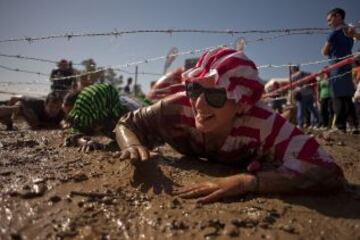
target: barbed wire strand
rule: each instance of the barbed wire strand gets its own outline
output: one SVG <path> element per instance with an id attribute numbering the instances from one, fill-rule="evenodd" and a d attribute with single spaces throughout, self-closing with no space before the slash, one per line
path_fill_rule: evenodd
<path id="1" fill-rule="evenodd" d="M 352 71 L 347 71 L 347 72 L 340 74 L 336 75 L 326 79 L 328 81 L 333 80 L 331 79 L 339 78 L 352 73 Z M 21 94 L 24 92 L 16 92 L 0 90 L 0 93 L 5 94 L 14 95 Z M 304 84 L 300 87 L 307 87 L 317 85 L 322 80 L 315 80 L 317 81 L 313 83 Z M 273 98 L 270 96 L 266 97 L 262 99 L 276 99 L 285 98 L 283 97 L 277 97 Z M 33 92 L 36 93 L 40 93 L 38 92 Z M 2 83 L 4 82 L 0 82 L 0 84 Z M 275 91 L 272 92 L 276 92 L 276 89 Z M 297 87 L 296 85 L 295 87 Z M 290 90 L 289 88 L 288 90 Z M 282 92 L 284 92 L 283 90 Z"/>
<path id="2" fill-rule="evenodd" d="M 122 71 L 131 74 L 131 73 L 120 69 L 123 68 L 127 68 L 131 66 L 143 64 L 165 59 L 168 57 L 166 56 L 156 57 L 147 59 L 140 61 L 136 61 L 119 65 L 105 67 L 101 67 L 96 70 L 65 77 L 52 78 L 52 81 L 61 80 L 80 77 L 88 75 L 94 74 L 105 71 L 108 69 L 116 69 L 116 71 Z M 174 54 L 174 56 L 194 55 L 194 54 L 203 52 L 204 51 L 214 49 L 218 47 L 222 47 L 231 45 L 232 47 L 234 44 L 233 42 L 229 44 L 222 44 L 215 46 L 202 49 L 198 49 L 185 51 Z M 294 33 L 289 31 L 285 31 L 285 34 L 283 33 L 279 35 L 272 36 L 263 38 L 259 38 L 254 40 L 246 41 L 246 44 L 273 39 L 285 36 L 302 34 L 300 33 Z M 14 69 L 1 65 L 0 66 L 4 69 L 27 73 L 32 73 L 49 77 L 49 75 L 47 74 L 26 70 Z M 280 68 L 292 66 L 292 64 L 285 64 L 277 65 L 271 64 L 262 65 L 258 66 L 258 69 L 267 68 Z M 317 61 L 298 64 L 300 66 L 314 65 L 331 61 L 332 59 L 323 60 Z M 40 59 L 48 62 L 53 60 Z M 304 33 L 306 34 L 310 31 L 308 30 Z M 353 55 L 343 57 L 345 58 Z M 35 57 L 30 59 L 36 59 Z M 16 56 L 15 54 L 11 56 Z"/>
<path id="3" fill-rule="evenodd" d="M 5 66 L 0 64 L 0 68 L 2 68 L 9 71 L 20 72 L 26 73 L 39 75 L 42 76 L 46 76 L 48 77 L 49 75 L 45 73 L 32 71 L 30 70 L 26 70 L 17 68 L 13 68 Z"/>
<path id="4" fill-rule="evenodd" d="M 286 28 L 266 30 L 249 30 L 241 31 L 228 29 L 224 30 L 212 30 L 190 29 L 171 29 L 149 30 L 139 30 L 119 31 L 115 30 L 110 32 L 98 33 L 73 33 L 55 34 L 44 36 L 33 37 L 29 37 L 13 38 L 0 40 L 0 43 L 16 42 L 25 41 L 31 43 L 35 41 L 55 39 L 66 38 L 64 39 L 70 40 L 74 38 L 87 37 L 94 37 L 109 36 L 118 37 L 129 34 L 159 33 L 165 34 L 184 33 L 190 33 L 213 34 L 228 34 L 232 35 L 243 34 L 264 34 L 275 33 L 306 32 L 312 32 L 317 33 L 326 31 L 330 31 L 328 28 L 312 27 L 306 27 L 304 28 Z"/>
<path id="5" fill-rule="evenodd" d="M 54 81 L 59 80 L 68 79 L 66 78 L 82 77 L 80 76 L 95 74 L 99 72 L 104 71 L 111 68 L 116 71 L 122 72 L 133 75 L 136 72 L 131 72 L 120 69 L 119 67 L 110 66 L 108 67 L 99 67 L 98 70 L 88 72 L 76 75 L 69 76 L 67 77 L 53 78 Z M 190 50 L 174 54 L 174 56 L 178 56 L 193 55 L 197 53 L 201 53 L 202 51 L 209 50 L 219 47 L 229 46 L 233 46 L 234 42 L 224 44 L 219 44 L 219 45 L 202 49 Z M 263 37 L 253 40 L 247 40 L 246 43 L 247 44 L 275 39 L 286 36 L 296 35 L 303 34 L 311 34 L 311 32 L 296 33 L 286 32 L 288 33 L 267 37 Z M 27 57 L 19 55 L 0 54 L 0 56 L 24 59 L 28 60 L 32 60 L 51 63 L 57 63 L 57 61 L 51 60 L 32 57 Z M 164 59 L 168 56 L 160 56 L 162 57 L 157 57 L 141 61 L 137 61 L 130 63 L 126 63 L 119 66 L 124 67 L 128 67 L 142 64 Z M 266 64 L 268 65 L 259 66 L 258 69 L 265 68 L 278 68 L 290 66 L 288 64 L 280 65 Z M 147 75 L 160 76 L 163 74 L 157 73 L 149 73 L 143 72 L 139 74 Z M 25 69 L 24 71 L 17 70 L 18 72 L 22 72 L 31 73 Z M 10 70 L 10 67 L 2 67 L 9 70 Z M 81 64 L 75 64 L 78 65 L 83 65 Z"/>
<path id="6" fill-rule="evenodd" d="M 15 54 L 17 55 L 10 54 L 0 53 L 0 57 L 15 58 L 27 60 L 29 60 L 41 62 L 55 64 L 57 64 L 59 61 L 52 60 L 40 58 L 25 56 L 19 55 L 21 54 Z M 84 65 L 80 63 L 73 63 L 72 61 L 72 65 Z"/>
<path id="7" fill-rule="evenodd" d="M 124 70 L 121 69 L 117 67 L 107 67 L 109 68 L 104 68 L 93 71 L 88 72 L 74 75 L 66 77 L 54 78 L 51 80 L 53 81 L 66 79 L 75 78 L 83 76 L 89 75 L 100 72 L 106 71 L 106 69 L 111 69 L 129 74 L 134 74 L 134 73 Z M 356 53 L 345 56 L 340 58 L 334 59 L 330 59 L 314 61 L 296 64 L 296 65 L 301 66 L 315 65 L 323 63 L 327 63 L 327 62 L 336 60 L 337 61 L 342 60 L 349 57 L 358 57 L 360 53 L 356 51 Z M 0 65 L 0 68 L 2 68 L 10 71 L 27 73 L 50 77 L 50 75 L 45 73 L 32 71 L 28 70 L 25 70 L 17 68 L 13 68 L 2 65 Z M 281 68 L 294 66 L 294 64 L 283 64 L 279 65 L 268 64 L 264 65 L 258 66 L 258 69 L 267 68 Z M 141 72 L 137 73 L 140 74 L 150 74 L 156 76 L 162 76 L 162 74 L 153 73 Z M 126 64 L 130 64 L 132 63 L 128 63 Z M 146 60 L 149 61 L 151 60 Z M 16 84 L 18 83 L 13 83 Z"/>
<path id="8" fill-rule="evenodd" d="M 0 57 L 15 58 L 21 59 L 28 60 L 43 62 L 47 63 L 56 64 L 58 63 L 58 61 L 41 58 L 25 56 L 18 54 L 10 54 L 0 53 Z M 299 33 L 289 33 L 281 34 L 273 36 L 267 37 L 263 37 L 253 40 L 246 40 L 246 44 L 252 43 L 254 42 L 258 42 L 275 39 L 287 36 L 296 35 L 300 35 L 313 34 L 310 32 L 303 32 Z M 84 64 L 78 63 L 71 63 L 74 65 L 82 65 Z M 221 44 L 224 45 L 233 45 L 234 43 L 232 42 L 228 44 Z"/>

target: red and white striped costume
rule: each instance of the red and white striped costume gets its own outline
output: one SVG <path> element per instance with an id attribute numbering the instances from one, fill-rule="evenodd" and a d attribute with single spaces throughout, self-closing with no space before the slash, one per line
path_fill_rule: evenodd
<path id="1" fill-rule="evenodd" d="M 342 175 L 342 171 L 335 163 L 332 158 L 316 141 L 313 137 L 306 135 L 280 115 L 274 112 L 260 100 L 263 90 L 263 86 L 257 72 L 256 65 L 241 52 L 226 48 L 218 49 L 208 52 L 201 56 L 195 68 L 183 73 L 184 81 L 196 81 L 201 78 L 215 75 L 216 87 L 226 89 L 228 99 L 232 99 L 242 106 L 235 118 L 230 132 L 219 149 L 211 149 L 205 135 L 196 129 L 194 113 L 189 99 L 184 92 L 179 92 L 168 97 L 151 106 L 132 112 L 122 118 L 119 123 L 131 129 L 138 137 L 142 144 L 150 148 L 165 143 L 169 144 L 180 153 L 239 165 L 246 168 L 254 159 L 264 165 L 268 163 L 290 177 L 298 177 L 301 186 L 305 188 L 316 182 Z"/>

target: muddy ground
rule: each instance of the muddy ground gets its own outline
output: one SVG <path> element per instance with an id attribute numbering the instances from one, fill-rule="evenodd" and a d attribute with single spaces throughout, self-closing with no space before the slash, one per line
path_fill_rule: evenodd
<path id="1" fill-rule="evenodd" d="M 171 195 L 171 191 L 174 187 L 208 178 L 228 175 L 241 171 L 232 167 L 215 164 L 182 157 L 166 146 L 160 148 L 160 155 L 141 169 L 136 168 L 126 161 L 120 163 L 116 149 L 105 151 L 97 151 L 86 154 L 75 149 L 62 147 L 64 133 L 59 130 L 28 131 L 25 125 L 17 124 L 19 131 L 7 131 L 0 125 L 0 239 L 183 239 L 356 239 L 360 239 L 360 135 L 333 135 L 325 137 L 318 135 L 318 139 L 336 158 L 338 163 L 344 170 L 346 177 L 351 184 L 344 192 L 325 195 L 265 196 L 249 195 L 207 205 L 199 205 L 193 200 L 183 200 Z"/>

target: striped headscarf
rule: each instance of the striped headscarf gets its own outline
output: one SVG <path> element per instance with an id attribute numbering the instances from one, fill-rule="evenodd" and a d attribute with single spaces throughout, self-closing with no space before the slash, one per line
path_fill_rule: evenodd
<path id="1" fill-rule="evenodd" d="M 215 84 L 217 88 L 225 88 L 227 94 L 227 98 L 235 100 L 236 103 L 244 105 L 253 106 L 260 99 L 264 89 L 262 81 L 259 77 L 256 65 L 241 51 L 228 48 L 219 48 L 207 51 L 201 55 L 195 67 L 182 74 L 184 81 L 195 82 L 203 78 L 215 76 Z"/>

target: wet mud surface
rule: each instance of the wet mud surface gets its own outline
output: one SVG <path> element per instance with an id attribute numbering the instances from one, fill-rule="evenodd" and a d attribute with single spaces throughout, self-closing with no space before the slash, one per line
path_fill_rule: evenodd
<path id="1" fill-rule="evenodd" d="M 360 136 L 350 135 L 332 135 L 316 133 L 319 140 L 336 158 L 338 163 L 344 170 L 347 179 L 351 183 L 344 192 L 324 195 L 297 195 L 291 196 L 269 195 L 265 196 L 249 195 L 225 200 L 221 202 L 202 206 L 193 200 L 184 200 L 170 194 L 174 188 L 210 178 L 230 175 L 241 171 L 233 166 L 226 166 L 183 157 L 166 146 L 159 148 L 159 156 L 140 168 L 135 167 L 127 161 L 118 161 L 119 152 L 115 150 L 109 151 L 95 151 L 87 154 L 80 152 L 75 148 L 63 148 L 63 131 L 57 130 L 29 131 L 25 126 L 16 131 L 6 131 L 0 125 L 0 239 L 235 239 L 360 239 Z"/>

